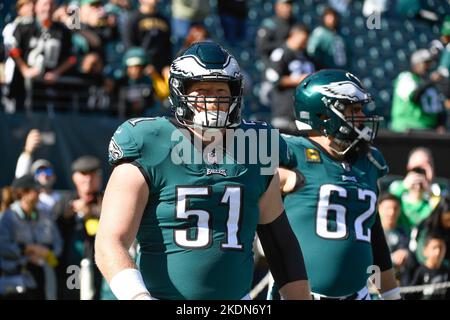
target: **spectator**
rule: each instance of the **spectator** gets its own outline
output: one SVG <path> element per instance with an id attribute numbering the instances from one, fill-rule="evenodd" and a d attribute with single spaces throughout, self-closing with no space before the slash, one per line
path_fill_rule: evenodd
<path id="1" fill-rule="evenodd" d="M 401 212 L 401 206 L 400 199 L 393 195 L 388 193 L 385 193 L 380 196 L 378 200 L 378 211 L 380 215 L 382 225 L 387 243 L 391 253 L 391 258 L 396 272 L 396 276 L 400 283 L 406 286 L 409 282 L 409 279 L 407 269 L 408 265 L 411 266 L 413 262 L 411 253 L 408 248 L 409 241 L 409 237 L 405 230 L 397 225 L 398 219 Z"/>
<path id="2" fill-rule="evenodd" d="M 39 185 L 32 175 L 26 175 L 13 181 L 12 186 L 17 199 L 4 214 L 0 222 L 0 257 L 3 288 L 7 292 L 0 292 L 6 299 L 56 299 L 56 280 L 53 268 L 58 262 L 57 258 L 60 254 L 62 249 L 62 241 L 58 230 L 51 217 L 37 209 Z"/>
<path id="3" fill-rule="evenodd" d="M 131 14 L 132 10 L 132 4 L 130 0 L 110 0 L 105 4 L 104 8 L 107 15 L 113 15 L 116 17 L 119 34 L 121 39 L 125 39 L 124 38 L 126 34 L 127 22 Z"/>
<path id="4" fill-rule="evenodd" d="M 293 15 L 293 0 L 276 0 L 275 7 L 275 16 L 270 17 L 263 20 L 257 32 L 256 39 L 256 52 L 258 56 L 264 64 L 264 70 L 266 70 L 270 62 L 270 55 L 274 49 L 281 46 L 286 40 L 289 34 L 290 29 L 295 23 L 295 19 Z M 261 87 L 259 93 L 259 99 L 261 104 L 266 105 L 270 105 L 270 93 L 273 89 L 273 85 L 267 80 L 262 80 Z"/>
<path id="5" fill-rule="evenodd" d="M 57 223 L 62 236 L 64 240 L 64 245 L 61 264 L 59 265 L 58 272 L 59 279 L 64 285 L 59 287 L 60 291 L 58 296 L 62 299 L 76 300 L 80 299 L 80 289 L 69 290 L 65 285 L 67 280 L 67 267 L 71 265 L 79 266 L 82 260 L 86 258 L 92 261 L 94 240 L 96 232 L 96 228 L 100 214 L 102 198 L 101 186 L 102 172 L 100 166 L 100 160 L 91 156 L 82 156 L 74 161 L 72 165 L 72 179 L 76 190 L 72 193 L 65 195 L 55 208 L 58 215 Z M 100 294 L 101 276 L 94 264 L 93 274 L 94 282 L 93 287 L 94 295 L 94 299 L 98 299 Z"/>
<path id="6" fill-rule="evenodd" d="M 437 187 L 434 187 L 434 191 L 431 186 L 432 179 L 434 178 L 433 161 L 431 154 L 426 148 L 418 148 L 412 150 L 409 156 L 407 167 L 407 174 L 403 180 L 392 182 L 389 187 L 389 191 L 401 199 L 402 209 L 402 213 L 399 219 L 399 225 L 409 232 L 416 227 L 425 219 L 430 215 L 433 208 L 437 203 L 438 196 L 432 192 L 439 192 Z"/>
<path id="7" fill-rule="evenodd" d="M 425 245 L 423 250 L 423 254 L 425 258 L 425 262 L 417 269 L 410 285 L 435 284 L 445 282 L 450 280 L 450 270 L 447 264 L 443 263 L 447 248 L 444 240 L 440 234 L 429 234 L 425 241 Z M 435 300 L 450 299 L 449 291 L 446 287 L 442 289 L 428 288 L 423 290 L 421 294 L 414 295 L 414 299 L 431 300 Z"/>
<path id="8" fill-rule="evenodd" d="M 315 28 L 311 34 L 307 49 L 308 54 L 310 55 L 318 69 L 329 68 L 338 68 L 345 69 L 348 62 L 348 57 L 347 48 L 343 37 L 338 33 L 339 21 L 339 14 L 334 9 L 326 8 L 322 15 L 322 21 L 323 25 Z"/>
<path id="9" fill-rule="evenodd" d="M 57 178 L 52 164 L 47 160 L 43 159 L 39 159 L 33 162 L 32 161 L 34 152 L 44 140 L 40 131 L 36 129 L 31 129 L 27 136 L 25 146 L 23 151 L 19 157 L 17 162 L 15 176 L 18 178 L 26 174 L 32 174 L 41 186 L 37 207 L 40 211 L 44 211 L 50 215 L 53 215 L 53 209 L 57 202 L 61 200 L 61 193 L 52 190 Z"/>
<path id="10" fill-rule="evenodd" d="M 210 40 L 210 36 L 208 30 L 202 25 L 192 25 L 179 52 L 180 53 L 186 49 L 192 44 L 196 42 L 199 42 L 206 41 Z"/>
<path id="11" fill-rule="evenodd" d="M 72 54 L 71 34 L 65 26 L 52 20 L 52 16 L 54 9 L 54 0 L 37 0 L 35 4 L 35 19 L 34 23 L 18 25 L 14 34 L 17 44 L 14 48 L 10 50 L 10 56 L 14 58 L 22 76 L 26 79 L 41 79 L 48 85 L 56 82 L 58 78 L 70 70 L 76 62 L 76 58 Z"/>
<path id="12" fill-rule="evenodd" d="M 192 25 L 204 25 L 204 19 L 209 15 L 210 11 L 210 7 L 209 0 L 192 0 L 188 1 L 182 0 L 173 0 L 171 5 L 172 19 L 172 36 L 174 37 L 175 51 L 179 51 L 178 50 L 188 34 L 189 30 Z"/>
<path id="13" fill-rule="evenodd" d="M 119 91 L 118 104 L 119 115 L 122 117 L 141 117 L 145 115 L 148 116 L 152 114 L 156 116 L 155 110 L 157 109 L 155 98 L 155 91 L 153 87 L 153 82 L 151 77 L 145 74 L 145 68 L 148 63 L 148 60 L 144 50 L 138 47 L 128 49 L 124 57 L 124 65 L 126 66 L 127 74 L 116 82 L 119 90 L 113 90 L 115 91 Z M 153 73 L 160 77 L 158 73 L 153 69 Z M 164 83 L 163 79 L 159 80 Z"/>
<path id="14" fill-rule="evenodd" d="M 6 186 L 1 189 L 0 200 L 0 221 L 3 214 L 9 207 L 14 201 L 13 199 L 12 190 L 10 186 Z"/>
<path id="15" fill-rule="evenodd" d="M 3 88 L 3 94 L 6 99 L 4 100 L 6 109 L 11 113 L 15 111 L 16 105 L 16 101 L 23 99 L 23 93 L 24 89 L 23 84 L 23 80 L 18 69 L 17 69 L 13 57 L 7 57 L 4 68 L 4 76 L 5 82 Z M 9 53 L 11 49 L 17 46 L 17 42 L 14 36 L 14 33 L 18 25 L 23 24 L 28 24 L 33 21 L 34 7 L 34 0 L 18 0 L 16 4 L 17 18 L 5 26 L 2 33 L 5 52 Z"/>
<path id="16" fill-rule="evenodd" d="M 118 40 L 118 31 L 116 17 L 113 15 L 108 15 L 103 6 L 102 0 L 81 0 L 80 5 L 80 29 L 75 32 L 73 39 L 75 49 L 79 58 L 79 71 L 83 74 L 89 75 L 90 78 L 95 77 L 99 80 L 103 70 L 103 67 L 106 63 L 106 45 L 113 41 Z"/>
<path id="17" fill-rule="evenodd" d="M 292 13 L 293 0 L 277 0 L 275 4 L 275 16 L 263 20 L 262 23 L 257 32 L 256 43 L 256 52 L 266 66 L 270 59 L 270 55 L 274 49 L 282 45 L 288 36 L 291 28 L 295 23 L 295 19 Z"/>
<path id="18" fill-rule="evenodd" d="M 127 30 L 127 34 L 125 38 L 125 43 L 127 48 L 134 47 L 142 47 L 155 68 L 163 77 L 168 79 L 169 67 L 172 55 L 172 49 L 170 41 L 171 31 L 169 20 L 158 12 L 157 6 L 158 0 L 139 0 L 140 5 L 138 10 L 133 12 L 129 19 Z"/>
<path id="19" fill-rule="evenodd" d="M 439 90 L 445 97 L 444 105 L 447 110 L 450 110 L 450 15 L 448 15 L 444 21 L 441 30 L 441 35 L 439 40 L 432 41 L 430 50 L 433 56 L 438 63 L 438 69 L 432 75 L 437 81 L 437 86 Z"/>
<path id="20" fill-rule="evenodd" d="M 391 130 L 399 132 L 405 132 L 411 130 L 435 130 L 439 132 L 445 132 L 446 113 L 444 108 L 438 91 L 436 87 L 436 83 L 439 79 L 435 77 L 429 77 L 428 74 L 431 68 L 432 55 L 428 49 L 421 49 L 414 52 L 411 57 L 411 70 L 402 72 L 398 76 L 394 82 L 394 91 L 391 115 Z"/>
<path id="21" fill-rule="evenodd" d="M 247 30 L 246 20 L 247 18 L 247 0 L 218 0 L 217 9 L 224 34 L 225 40 L 231 45 L 235 45 L 242 42 L 246 40 Z"/>
<path id="22" fill-rule="evenodd" d="M 417 238 L 417 244 L 416 257 L 418 262 L 422 263 L 426 260 L 423 255 L 423 251 L 425 239 L 427 234 L 436 233 L 441 235 L 448 249 L 450 246 L 450 195 L 441 198 L 439 203 L 427 219 L 423 221 L 419 227 L 419 230 Z M 446 261 L 450 262 L 450 252 L 447 251 L 445 258 Z"/>
<path id="23" fill-rule="evenodd" d="M 309 32 L 305 26 L 300 24 L 295 24 L 291 29 L 288 37 L 282 46 L 273 50 L 270 59 L 269 66 L 265 73 L 266 78 L 274 87 L 271 97 L 272 119 L 272 125 L 277 128 L 288 130 L 296 130 L 295 122 L 295 118 L 292 106 L 292 99 L 296 87 L 306 76 L 314 71 L 314 66 L 307 56 L 305 52 L 308 40 Z"/>

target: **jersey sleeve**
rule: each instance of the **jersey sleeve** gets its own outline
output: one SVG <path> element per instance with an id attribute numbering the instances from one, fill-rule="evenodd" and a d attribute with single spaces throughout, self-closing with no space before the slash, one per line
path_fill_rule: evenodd
<path id="1" fill-rule="evenodd" d="M 108 161 L 110 165 L 115 165 L 121 162 L 126 161 L 131 162 L 141 157 L 141 146 L 135 138 L 131 129 L 128 120 L 118 127 L 110 141 L 109 146 L 109 157 Z"/>
<path id="2" fill-rule="evenodd" d="M 279 151 L 279 165 L 280 167 L 284 167 L 290 169 L 295 168 L 297 163 L 295 156 L 290 147 L 291 141 L 293 136 L 288 135 L 284 134 L 280 134 Z"/>

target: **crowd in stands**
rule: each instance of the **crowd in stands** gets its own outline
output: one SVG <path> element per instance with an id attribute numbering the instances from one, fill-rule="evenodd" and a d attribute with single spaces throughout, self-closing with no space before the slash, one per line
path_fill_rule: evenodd
<path id="1" fill-rule="evenodd" d="M 436 9 L 434 1 L 328 0 L 216 0 L 167 1 L 149 0 L 16 0 L 3 3 L 0 81 L 2 91 L 1 112 L 10 113 L 39 110 L 63 112 L 69 110 L 100 112 L 106 116 L 124 118 L 170 114 L 168 80 L 170 63 L 176 54 L 194 42 L 214 39 L 220 42 L 239 58 L 246 79 L 244 113 L 252 119 L 270 120 L 273 126 L 289 132 L 295 128 L 292 101 L 294 89 L 309 73 L 325 68 L 346 68 L 364 80 L 364 84 L 376 91 L 374 98 L 378 105 L 368 112 L 382 113 L 387 119 L 386 127 L 392 131 L 431 130 L 443 134 L 450 129 L 450 4 Z M 101 299 L 110 295 L 95 264 L 82 264 L 93 260 L 93 246 L 102 198 L 101 165 L 98 159 L 88 155 L 75 159 L 71 169 L 74 190 L 53 190 L 57 178 L 51 162 L 46 159 L 34 159 L 33 153 L 43 143 L 39 130 L 31 130 L 18 157 L 14 182 L 2 188 L 0 212 L 0 299 L 79 299 L 83 294 L 78 282 L 68 287 L 68 266 L 88 267 L 92 276 L 89 286 L 91 299 Z M 450 281 L 450 209 L 449 180 L 434 175 L 433 155 L 428 149 L 421 147 L 411 151 L 404 179 L 391 182 L 382 192 L 378 206 L 399 283 L 403 286 Z M 403 42 L 403 47 L 394 52 L 393 42 L 379 41 L 374 47 L 374 39 L 351 33 L 364 16 L 362 30 L 370 35 L 365 23 L 367 17 L 375 17 L 381 14 L 381 28 L 403 21 L 406 26 L 417 25 L 427 29 L 419 42 Z M 433 299 L 450 298 L 450 290 L 436 289 L 406 296 L 406 298 Z M 383 59 L 388 55 L 397 55 L 402 64 L 389 67 Z"/>

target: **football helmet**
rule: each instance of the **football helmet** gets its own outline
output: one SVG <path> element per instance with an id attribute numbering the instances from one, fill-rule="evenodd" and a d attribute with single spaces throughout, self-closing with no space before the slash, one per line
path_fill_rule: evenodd
<path id="1" fill-rule="evenodd" d="M 372 101 L 372 98 L 363 86 L 360 80 L 355 76 L 349 72 L 343 70 L 331 69 L 325 69 L 307 76 L 297 87 L 295 93 L 295 107 L 296 125 L 299 130 L 313 130 L 323 135 L 331 138 L 339 146 L 339 150 L 333 150 L 337 153 L 343 155 L 352 149 L 362 144 L 371 144 L 376 136 L 379 123 L 383 117 L 375 116 L 357 116 L 351 107 L 352 112 L 350 116 L 345 111 L 347 107 L 353 104 L 359 104 L 363 107 Z"/>
<path id="2" fill-rule="evenodd" d="M 219 45 L 213 42 L 199 42 L 193 44 L 180 54 L 171 64 L 169 80 L 170 94 L 169 98 L 175 113 L 175 117 L 180 124 L 191 127 L 214 128 L 226 128 L 235 127 L 239 125 L 241 121 L 241 106 L 243 90 L 243 77 L 236 59 L 227 51 Z M 198 81 L 211 81 L 226 82 L 230 88 L 231 96 L 207 96 L 201 97 L 199 101 L 199 97 L 187 95 L 187 90 L 192 83 Z M 207 102 L 213 101 L 218 104 L 215 110 L 207 110 Z M 219 109 L 219 104 L 228 104 L 229 108 L 225 111 Z M 198 110 L 199 103 L 203 106 L 204 110 Z M 196 103 L 196 108 L 192 103 Z"/>

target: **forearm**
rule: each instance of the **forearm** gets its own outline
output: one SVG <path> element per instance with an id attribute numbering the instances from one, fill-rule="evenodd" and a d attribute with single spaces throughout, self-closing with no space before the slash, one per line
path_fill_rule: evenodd
<path id="1" fill-rule="evenodd" d="M 142 275 L 138 269 L 130 256 L 126 245 L 119 241 L 112 240 L 106 241 L 100 240 L 98 243 L 96 240 L 96 261 L 97 265 L 104 276 L 117 299 L 122 300 L 152 300 L 151 296 L 144 282 Z"/>
<path id="2" fill-rule="evenodd" d="M 289 224 L 285 213 L 283 212 L 279 217 L 272 222 L 265 225 L 258 225 L 258 235 L 265 253 L 271 271 L 277 285 L 281 288 L 280 293 L 284 299 L 310 299 L 310 292 L 308 283 L 306 270 L 301 249 L 297 240 Z"/>
<path id="3" fill-rule="evenodd" d="M 25 77 L 26 71 L 29 67 L 26 62 L 25 62 L 21 56 L 17 56 L 13 58 L 18 68 L 22 75 L 23 76 Z"/>
<path id="4" fill-rule="evenodd" d="M 312 298 L 310 290 L 309 283 L 307 280 L 298 280 L 300 281 L 296 281 L 288 283 L 281 287 L 279 291 L 282 298 L 286 300 L 298 300 L 296 299 L 305 300 L 311 300 Z"/>
<path id="5" fill-rule="evenodd" d="M 101 239 L 96 239 L 95 248 L 95 256 L 96 264 L 108 283 L 110 283 L 112 278 L 121 271 L 130 268 L 137 269 L 136 265 L 133 261 L 129 254 L 128 249 L 123 243 L 118 240 L 108 239 Z"/>
<path id="6" fill-rule="evenodd" d="M 76 61 L 76 58 L 72 56 L 67 59 L 59 66 L 54 70 L 52 71 L 55 73 L 59 76 L 63 75 L 66 71 L 68 71 L 71 67 L 75 65 Z"/>
<path id="7" fill-rule="evenodd" d="M 21 177 L 30 172 L 30 170 L 32 162 L 32 157 L 31 153 L 25 150 L 20 154 L 20 155 L 17 161 L 15 173 L 15 177 L 17 178 Z"/>
<path id="8" fill-rule="evenodd" d="M 395 278 L 394 268 L 392 268 L 385 271 L 381 272 L 381 288 L 379 288 L 380 293 L 384 293 L 397 287 L 398 287 L 398 284 Z"/>

